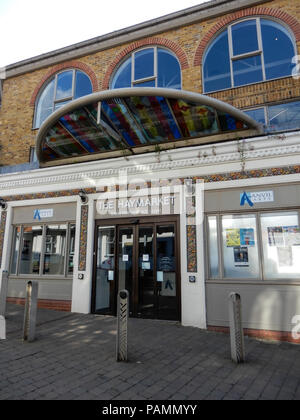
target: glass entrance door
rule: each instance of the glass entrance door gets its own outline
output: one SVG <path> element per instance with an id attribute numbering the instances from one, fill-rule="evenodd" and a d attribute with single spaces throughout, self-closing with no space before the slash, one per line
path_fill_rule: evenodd
<path id="1" fill-rule="evenodd" d="M 116 315 L 117 309 L 116 304 L 118 291 L 125 289 L 129 291 L 129 308 L 130 316 L 135 317 L 172 320 L 180 320 L 180 288 L 177 249 L 177 227 L 176 223 L 145 222 L 132 225 L 116 225 L 112 227 L 98 227 L 96 234 L 96 273 L 94 281 L 94 313 Z"/>

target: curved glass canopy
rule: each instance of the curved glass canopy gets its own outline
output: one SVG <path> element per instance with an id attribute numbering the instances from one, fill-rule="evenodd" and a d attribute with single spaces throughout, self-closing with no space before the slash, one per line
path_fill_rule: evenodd
<path id="1" fill-rule="evenodd" d="M 260 127 L 252 118 L 228 104 L 206 96 L 190 92 L 159 88 L 128 88 L 95 93 L 73 101 L 55 112 L 44 122 L 38 133 L 36 144 L 37 155 L 42 167 L 59 165 L 114 157 L 125 156 L 198 144 L 209 143 L 234 139 L 241 135 L 245 136 L 258 134 Z"/>

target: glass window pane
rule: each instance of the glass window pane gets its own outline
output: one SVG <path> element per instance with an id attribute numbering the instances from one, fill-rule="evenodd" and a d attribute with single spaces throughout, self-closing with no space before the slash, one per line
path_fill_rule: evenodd
<path id="1" fill-rule="evenodd" d="M 256 217 L 255 215 L 230 215 L 222 217 L 223 243 L 224 273 L 226 278 L 258 278 L 259 274 L 259 264 L 257 240 Z"/>
<path id="2" fill-rule="evenodd" d="M 66 239 L 67 225 L 52 225 L 46 227 L 46 241 L 45 246 L 44 265 L 43 274 L 54 275 L 64 275 L 64 267 L 66 247 Z"/>
<path id="3" fill-rule="evenodd" d="M 153 227 L 140 227 L 139 230 L 138 263 L 139 269 L 139 280 L 138 284 L 139 290 L 139 299 L 138 312 L 146 317 L 152 317 L 155 303 L 154 288 L 155 290 L 154 281 L 154 267 L 153 250 L 154 246 L 153 235 Z"/>
<path id="4" fill-rule="evenodd" d="M 298 216 L 298 212 L 279 212 L 277 213 L 269 213 L 261 216 L 262 237 L 263 245 L 264 270 L 265 278 L 286 279 L 299 279 L 300 271 L 300 230 Z"/>
<path id="5" fill-rule="evenodd" d="M 298 129 L 300 128 L 300 102 L 294 102 L 272 106 L 268 108 L 269 118 L 269 127 L 270 131 L 274 131 L 274 132 L 278 131 Z"/>
<path id="6" fill-rule="evenodd" d="M 73 76 L 73 72 L 72 70 L 61 73 L 57 77 L 56 100 L 67 98 L 72 96 L 72 88 Z"/>
<path id="7" fill-rule="evenodd" d="M 76 225 L 70 225 L 69 230 L 70 228 L 69 237 L 69 243 L 68 250 L 69 248 L 68 263 L 68 274 L 73 274 L 74 269 L 74 265 L 75 245 L 75 241 L 76 229 Z"/>
<path id="8" fill-rule="evenodd" d="M 43 230 L 42 226 L 31 226 L 29 227 L 24 227 L 22 248 L 20 262 L 20 274 L 39 274 L 41 253 L 42 249 L 42 234 Z"/>
<path id="9" fill-rule="evenodd" d="M 90 80 L 88 76 L 80 71 L 76 71 L 75 91 L 74 99 L 75 99 L 88 95 L 92 93 L 92 85 Z"/>
<path id="10" fill-rule="evenodd" d="M 292 58 L 294 57 L 295 53 L 293 42 L 289 33 L 284 27 L 273 21 L 265 19 L 261 19 L 261 26 L 263 45 L 266 76 L 267 80 L 291 75 L 294 65 L 292 62 Z"/>
<path id="11" fill-rule="evenodd" d="M 257 29 L 256 20 L 248 20 L 243 22 L 236 24 L 232 26 L 232 32 L 233 54 L 234 56 L 251 52 L 258 51 L 258 44 Z"/>
<path id="12" fill-rule="evenodd" d="M 163 87 L 177 89 L 181 89 L 181 71 L 180 66 L 176 57 L 168 51 L 163 49 L 158 49 L 158 87 Z"/>
<path id="13" fill-rule="evenodd" d="M 228 38 L 228 33 L 226 29 L 211 45 L 205 55 L 203 68 L 204 82 L 204 92 L 215 91 L 230 88 L 231 86 L 231 79 L 230 60 Z"/>
<path id="14" fill-rule="evenodd" d="M 261 56 L 257 54 L 257 56 L 245 58 L 233 61 L 233 65 L 234 83 L 235 86 L 240 86 L 253 83 L 259 82 L 263 80 L 262 65 L 261 60 Z"/>
<path id="15" fill-rule="evenodd" d="M 131 87 L 132 69 L 132 59 L 131 57 L 125 61 L 119 68 L 114 77 L 112 82 L 111 89 L 114 89 Z"/>
<path id="16" fill-rule="evenodd" d="M 243 110 L 243 112 L 252 118 L 256 121 L 261 124 L 266 125 L 265 112 L 265 108 L 257 108 L 259 109 L 247 110 Z"/>
<path id="17" fill-rule="evenodd" d="M 53 79 L 45 88 L 39 98 L 36 110 L 35 121 L 35 128 L 39 128 L 46 119 L 50 116 L 53 111 L 54 91 L 55 80 Z"/>
<path id="18" fill-rule="evenodd" d="M 97 258 L 96 281 L 95 311 L 101 311 L 105 310 L 109 312 L 110 308 L 111 294 L 113 289 L 115 261 L 114 259 L 115 253 L 115 227 L 98 227 L 97 238 Z"/>
<path id="19" fill-rule="evenodd" d="M 146 49 L 139 51 L 134 54 L 135 60 L 134 76 L 134 80 L 137 80 L 149 77 L 154 76 L 154 50 L 155 49 L 151 48 L 150 49 Z"/>
<path id="20" fill-rule="evenodd" d="M 17 264 L 19 252 L 20 242 L 21 227 L 17 226 L 19 227 L 15 227 L 13 240 L 12 255 L 11 265 L 10 274 L 17 274 Z"/>
<path id="21" fill-rule="evenodd" d="M 208 218 L 208 227 L 209 233 L 208 231 L 209 239 L 209 263 L 210 271 L 209 276 L 210 278 L 214 278 L 219 277 L 219 259 L 218 248 L 217 227 L 217 217 L 215 216 L 211 216 L 209 217 Z"/>

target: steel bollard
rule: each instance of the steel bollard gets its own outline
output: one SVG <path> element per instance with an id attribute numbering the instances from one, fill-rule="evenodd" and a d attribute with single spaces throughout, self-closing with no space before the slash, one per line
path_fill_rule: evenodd
<path id="1" fill-rule="evenodd" d="M 245 363 L 245 355 L 244 336 L 242 324 L 242 320 L 241 297 L 236 293 L 231 293 L 229 296 L 229 321 L 230 329 L 231 351 L 231 356 L 232 360 L 236 363 Z"/>
<path id="2" fill-rule="evenodd" d="M 4 316 L 0 315 L 0 340 L 6 340 L 6 321 Z"/>
<path id="3" fill-rule="evenodd" d="M 116 354 L 116 358 L 117 362 L 124 361 L 128 361 L 128 328 L 129 306 L 129 292 L 126 290 L 121 290 L 118 295 L 118 306 L 117 329 L 117 335 Z"/>
<path id="4" fill-rule="evenodd" d="M 0 291 L 0 316 L 1 316 L 5 317 L 6 309 L 6 303 L 8 288 L 8 272 L 3 270 L 2 275 Z"/>
<path id="5" fill-rule="evenodd" d="M 26 300 L 24 316 L 23 333 L 23 341 L 31 342 L 35 340 L 36 321 L 37 315 L 38 288 L 38 281 L 28 281 L 26 289 Z"/>

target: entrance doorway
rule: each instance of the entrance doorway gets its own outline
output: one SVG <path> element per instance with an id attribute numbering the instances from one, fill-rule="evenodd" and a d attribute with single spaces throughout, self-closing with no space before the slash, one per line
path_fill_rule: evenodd
<path id="1" fill-rule="evenodd" d="M 94 273 L 92 305 L 93 313 L 112 315 L 116 315 L 117 307 L 116 307 L 118 291 L 125 289 L 129 291 L 129 308 L 130 316 L 135 317 L 171 320 L 180 320 L 180 280 L 178 240 L 178 217 L 166 218 L 131 219 L 106 223 L 98 222 L 96 228 L 94 262 Z"/>

